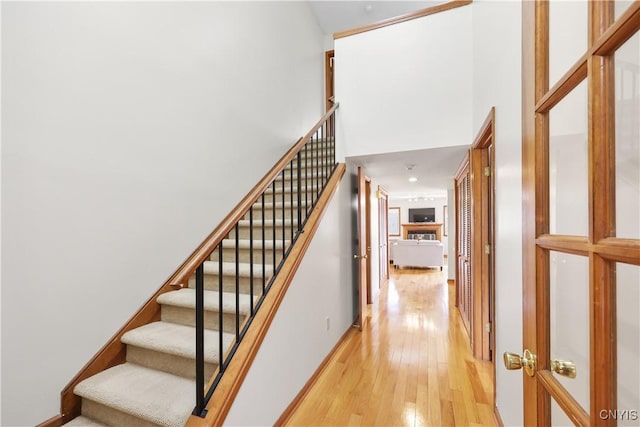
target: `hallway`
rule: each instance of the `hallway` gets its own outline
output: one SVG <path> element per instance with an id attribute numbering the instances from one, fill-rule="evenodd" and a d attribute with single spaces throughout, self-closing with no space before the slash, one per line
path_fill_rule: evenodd
<path id="1" fill-rule="evenodd" d="M 395 270 L 391 268 L 391 280 L 382 287 L 378 301 L 370 307 L 370 318 L 363 333 L 352 329 L 303 401 L 287 422 L 288 426 L 418 426 L 429 425 L 446 426 L 495 425 L 491 401 L 493 397 L 491 363 L 474 360 L 470 353 L 468 339 L 454 307 L 454 288 L 443 280 L 442 272 L 435 270 Z"/>

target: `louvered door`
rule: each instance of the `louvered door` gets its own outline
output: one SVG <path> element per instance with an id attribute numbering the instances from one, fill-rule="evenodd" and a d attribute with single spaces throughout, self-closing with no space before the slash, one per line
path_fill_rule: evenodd
<path id="1" fill-rule="evenodd" d="M 467 156 L 463 162 L 456 177 L 455 183 L 456 211 L 456 255 L 457 259 L 456 278 L 456 301 L 463 323 L 469 334 L 471 334 L 472 303 L 471 280 L 471 197 L 469 161 Z"/>

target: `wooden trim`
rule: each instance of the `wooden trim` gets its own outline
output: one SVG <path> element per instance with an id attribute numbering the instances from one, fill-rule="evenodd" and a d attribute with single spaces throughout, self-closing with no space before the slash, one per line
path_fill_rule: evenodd
<path id="1" fill-rule="evenodd" d="M 274 426 L 280 427 L 286 425 L 290 418 L 296 410 L 327 367 L 330 361 L 336 354 L 340 347 L 353 335 L 357 333 L 352 326 L 349 326 L 342 336 L 329 353 L 325 357 L 316 370 L 303 387 L 274 424 Z"/>
<path id="2" fill-rule="evenodd" d="M 556 105 L 569 93 L 585 79 L 587 78 L 588 71 L 587 62 L 588 54 L 585 53 L 574 65 L 538 102 L 535 107 L 535 111 L 538 113 L 545 113 L 551 110 Z"/>
<path id="3" fill-rule="evenodd" d="M 495 422 L 498 427 L 504 427 L 504 423 L 499 412 L 498 407 L 494 405 L 494 416 Z M 494 384 L 494 388 L 495 390 L 495 386 Z"/>
<path id="4" fill-rule="evenodd" d="M 334 33 L 332 38 L 335 40 L 346 37 L 393 25 L 419 18 L 452 9 L 471 4 L 473 0 L 453 0 L 445 3 L 395 17 L 390 18 L 374 23 L 361 26 L 355 28 Z"/>
<path id="5" fill-rule="evenodd" d="M 537 246 L 545 249 L 564 252 L 582 256 L 587 256 L 588 254 L 590 245 L 588 239 L 584 237 L 557 235 L 546 234 L 539 237 L 535 240 Z"/>
<path id="6" fill-rule="evenodd" d="M 63 419 L 62 415 L 58 414 L 43 422 L 37 425 L 36 427 L 60 427 L 66 423 Z"/>
<path id="7" fill-rule="evenodd" d="M 629 6 L 629 7 L 615 23 L 600 35 L 591 50 L 592 55 L 610 55 L 621 46 L 640 29 L 640 2 L 636 1 Z"/>
<path id="8" fill-rule="evenodd" d="M 435 231 L 436 235 L 436 240 L 441 241 L 442 235 L 442 223 L 401 223 L 403 240 L 407 240 L 409 231 Z"/>
<path id="9" fill-rule="evenodd" d="M 447 279 L 447 283 L 451 285 L 451 284 L 455 285 L 455 279 Z"/>
<path id="10" fill-rule="evenodd" d="M 371 178 L 365 175 L 365 203 L 366 225 L 366 233 L 365 240 L 366 244 L 365 251 L 367 257 L 365 261 L 367 273 L 366 282 L 366 300 L 367 304 L 372 304 L 372 285 L 371 287 L 372 279 L 372 260 L 371 237 L 371 225 L 372 227 L 371 218 Z"/>
<path id="11" fill-rule="evenodd" d="M 334 96 L 334 78 L 333 71 L 332 60 L 335 54 L 334 50 L 330 50 L 325 52 L 325 93 L 326 107 L 326 111 L 330 110 L 333 104 L 332 100 Z"/>
<path id="12" fill-rule="evenodd" d="M 327 206 L 337 190 L 346 170 L 345 164 L 341 163 L 337 167 L 321 196 L 316 207 L 311 214 L 304 229 L 272 286 L 271 290 L 266 295 L 261 308 L 257 313 L 243 340 L 240 344 L 233 359 L 229 363 L 227 370 L 214 392 L 206 408 L 208 412 L 205 418 L 192 415 L 187 421 L 187 426 L 214 426 L 223 425 L 225 419 L 246 376 L 276 313 L 321 221 Z"/>
<path id="13" fill-rule="evenodd" d="M 537 224 L 535 210 L 538 196 L 535 170 L 536 154 L 535 110 L 536 100 L 541 98 L 540 92 L 546 92 L 546 88 L 539 88 L 536 61 L 537 57 L 542 57 L 546 63 L 546 56 L 541 54 L 541 45 L 546 45 L 548 37 L 539 37 L 536 31 L 536 24 L 540 21 L 546 24 L 548 9 L 536 2 L 526 1 L 522 3 L 522 191 L 523 208 L 522 227 L 523 241 L 522 259 L 523 281 L 523 348 L 529 348 L 532 352 L 537 353 L 538 313 L 538 304 L 536 300 L 536 262 L 535 239 L 537 235 Z M 528 376 L 523 372 L 523 424 L 528 426 L 549 425 L 550 420 L 538 412 L 539 402 L 544 403 L 544 391 L 535 378 Z"/>
<path id="14" fill-rule="evenodd" d="M 556 235 L 545 234 L 536 239 L 536 244 L 540 247 L 549 250 L 559 251 L 581 256 L 589 256 L 590 253 L 595 253 L 602 257 L 613 261 L 617 261 L 636 265 L 640 265 L 640 241 L 633 239 L 605 238 L 600 240 L 594 244 L 590 242 L 588 238 L 584 237 Z"/>
<path id="15" fill-rule="evenodd" d="M 494 133 L 495 107 L 491 107 L 491 108 L 479 130 L 471 148 L 474 149 L 483 149 L 488 148 L 492 145 L 493 141 L 492 137 Z"/>
<path id="16" fill-rule="evenodd" d="M 588 118 L 589 164 L 588 173 L 589 203 L 589 241 L 595 242 L 615 234 L 615 191 L 609 191 L 615 188 L 615 125 L 614 60 L 613 56 L 590 56 L 588 62 L 589 83 L 588 94 Z M 590 408 L 585 409 L 594 415 L 591 425 L 610 425 L 609 421 L 596 416 L 602 409 L 617 408 L 617 344 L 616 321 L 616 290 L 615 267 L 594 252 L 589 255 L 590 317 Z M 592 46 L 614 21 L 614 4 L 610 2 L 589 2 L 589 46 Z M 640 13 L 636 19 L 640 24 Z M 608 343 L 603 346 L 596 343 Z"/>
<path id="17" fill-rule="evenodd" d="M 538 370 L 536 376 L 550 394 L 567 415 L 577 426 L 590 426 L 590 419 L 588 414 L 572 396 L 557 380 L 550 371 L 545 370 L 543 371 Z"/>

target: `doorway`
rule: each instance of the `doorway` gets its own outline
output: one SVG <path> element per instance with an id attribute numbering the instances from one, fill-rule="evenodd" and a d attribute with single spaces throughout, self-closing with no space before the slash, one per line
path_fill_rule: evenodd
<path id="1" fill-rule="evenodd" d="M 378 204 L 378 238 L 379 246 L 378 250 L 379 262 L 379 290 L 381 287 L 383 282 L 389 279 L 389 238 L 388 215 L 388 194 L 382 187 L 378 186 L 377 194 Z"/>

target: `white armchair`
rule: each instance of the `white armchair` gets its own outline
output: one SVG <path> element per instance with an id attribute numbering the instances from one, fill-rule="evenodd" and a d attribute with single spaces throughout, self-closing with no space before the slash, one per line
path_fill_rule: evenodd
<path id="1" fill-rule="evenodd" d="M 391 258 L 395 267 L 402 266 L 425 267 L 439 267 L 442 271 L 444 263 L 444 248 L 442 242 L 435 240 L 397 240 L 391 247 Z"/>

